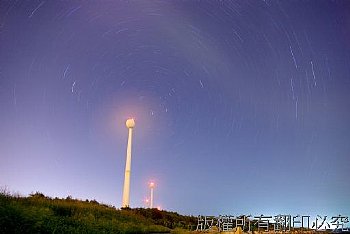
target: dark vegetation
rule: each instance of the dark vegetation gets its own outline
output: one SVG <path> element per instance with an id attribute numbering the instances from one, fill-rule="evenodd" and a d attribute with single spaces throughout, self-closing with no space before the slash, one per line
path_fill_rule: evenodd
<path id="1" fill-rule="evenodd" d="M 194 217 L 180 215 L 174 212 L 161 211 L 156 209 L 146 209 L 142 208 L 130 209 L 117 209 L 112 206 L 101 204 L 94 200 L 90 201 L 83 201 L 71 198 L 70 196 L 65 199 L 61 199 L 57 198 L 53 199 L 45 196 L 38 192 L 27 197 L 12 195 L 5 192 L 0 192 L 0 233 L 168 233 L 174 230 L 186 230 L 188 227 L 197 223 L 197 219 Z"/>

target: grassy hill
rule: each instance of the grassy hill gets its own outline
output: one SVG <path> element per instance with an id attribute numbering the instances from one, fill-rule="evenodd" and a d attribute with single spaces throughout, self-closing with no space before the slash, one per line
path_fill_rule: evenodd
<path id="1" fill-rule="evenodd" d="M 183 216 L 174 212 L 160 211 L 156 209 L 145 209 L 141 208 L 133 209 L 119 209 L 93 201 L 82 201 L 68 197 L 65 199 L 54 198 L 56 199 L 49 198 L 38 192 L 27 197 L 15 196 L 1 191 L 0 196 L 0 233 L 157 233 L 182 232 L 188 229 L 188 225 L 195 225 L 197 221 L 196 217 Z"/>

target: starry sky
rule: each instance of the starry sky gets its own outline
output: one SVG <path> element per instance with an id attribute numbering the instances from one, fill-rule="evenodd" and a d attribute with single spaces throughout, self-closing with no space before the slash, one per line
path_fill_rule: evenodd
<path id="1" fill-rule="evenodd" d="M 321 214 L 325 215 L 350 214 L 350 1 L 303 1 L 38 1 L 0 1 L 0 186 L 23 195 L 38 191 L 52 197 L 68 197 L 90 199 L 120 207 L 122 198 L 127 138 L 126 118 L 135 117 L 135 122 L 131 176 L 131 207 L 142 207 L 149 192 L 147 182 L 155 181 L 154 206 L 184 214 L 233 214 Z"/>

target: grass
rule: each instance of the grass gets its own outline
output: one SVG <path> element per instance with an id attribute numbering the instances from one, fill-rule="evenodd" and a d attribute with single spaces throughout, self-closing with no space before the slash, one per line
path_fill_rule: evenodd
<path id="1" fill-rule="evenodd" d="M 0 192 L 0 233 L 122 233 L 168 233 L 172 231 L 176 234 L 186 230 L 189 225 L 195 225 L 197 221 L 195 217 L 180 215 L 174 212 L 160 211 L 156 209 L 145 209 L 141 208 L 131 209 L 119 209 L 93 201 L 82 201 L 68 197 L 65 199 L 54 198 L 56 199 L 49 198 L 38 192 L 27 197 L 12 195 L 5 192 Z"/>

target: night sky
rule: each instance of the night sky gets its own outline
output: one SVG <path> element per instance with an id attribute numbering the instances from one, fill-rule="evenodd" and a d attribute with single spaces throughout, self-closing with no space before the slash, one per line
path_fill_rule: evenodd
<path id="1" fill-rule="evenodd" d="M 52 197 L 72 197 L 84 200 L 91 199 L 121 207 L 128 130 L 125 125 L 126 118 L 135 117 L 135 122 L 131 175 L 131 207 L 141 207 L 149 193 L 147 184 L 151 179 L 156 183 L 154 204 L 164 209 L 186 214 L 233 214 L 277 215 L 282 214 L 350 215 L 350 1 L 82 1 L 13 1 L 0 1 L 0 186 L 23 195 L 38 191 Z"/>

